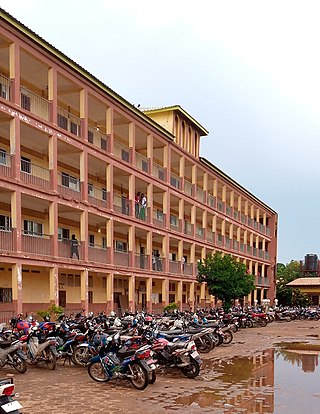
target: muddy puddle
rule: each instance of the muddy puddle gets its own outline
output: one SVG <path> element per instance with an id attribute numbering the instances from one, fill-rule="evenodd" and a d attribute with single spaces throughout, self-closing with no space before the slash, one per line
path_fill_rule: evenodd
<path id="1" fill-rule="evenodd" d="M 170 398 L 164 408 L 171 411 L 198 413 L 202 412 L 237 414 L 300 414 L 304 413 L 313 414 L 319 414 L 320 394 L 320 371 L 319 364 L 320 346 L 304 343 L 285 343 L 277 345 L 275 349 L 269 349 L 249 358 L 235 358 L 231 360 L 208 360 L 203 363 L 201 381 L 197 381 L 196 385 L 191 392 L 185 391 L 175 398 Z"/>

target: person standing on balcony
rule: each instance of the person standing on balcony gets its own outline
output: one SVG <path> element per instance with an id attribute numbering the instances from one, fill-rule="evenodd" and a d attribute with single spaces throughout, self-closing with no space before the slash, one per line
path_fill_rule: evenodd
<path id="1" fill-rule="evenodd" d="M 146 214 L 147 201 L 146 197 L 142 192 L 141 197 L 140 214 L 140 218 L 143 220 L 145 220 Z"/>
<path id="2" fill-rule="evenodd" d="M 138 218 L 139 218 L 140 212 L 140 194 L 141 194 L 139 190 L 136 194 L 135 199 L 135 217 Z"/>
<path id="3" fill-rule="evenodd" d="M 77 239 L 76 238 L 75 234 L 72 234 L 71 243 L 71 254 L 70 258 L 74 258 L 73 257 L 75 254 L 78 260 L 79 259 L 79 255 L 78 246 L 79 244 Z"/>

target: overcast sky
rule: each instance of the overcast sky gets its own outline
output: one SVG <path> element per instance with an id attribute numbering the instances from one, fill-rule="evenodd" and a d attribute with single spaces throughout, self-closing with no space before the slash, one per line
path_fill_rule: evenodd
<path id="1" fill-rule="evenodd" d="M 159 106 L 180 105 L 209 131 L 209 135 L 201 140 L 201 154 L 279 213 L 278 261 L 286 263 L 293 259 L 303 259 L 308 252 L 320 255 L 319 240 L 320 193 L 318 182 L 320 175 L 320 116 L 320 55 L 319 51 L 320 29 L 320 1 L 268 0 L 197 0 L 148 0 L 54 0 L 0 0 L 1 7 L 98 78 L 132 104 L 144 106 Z"/>

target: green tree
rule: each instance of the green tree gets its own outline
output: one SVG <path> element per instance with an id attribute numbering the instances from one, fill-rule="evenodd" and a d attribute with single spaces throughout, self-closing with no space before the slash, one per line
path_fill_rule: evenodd
<path id="1" fill-rule="evenodd" d="M 277 263 L 276 292 L 276 297 L 278 300 L 279 304 L 286 306 L 293 306 L 293 289 L 286 285 L 290 282 L 294 280 L 303 276 L 301 270 L 299 261 L 292 260 L 289 264 Z"/>
<path id="2" fill-rule="evenodd" d="M 206 258 L 198 263 L 198 282 L 207 282 L 208 289 L 210 294 L 215 296 L 219 299 L 223 301 L 223 306 L 225 311 L 229 311 L 233 300 L 242 298 L 252 292 L 255 288 L 253 275 L 248 275 L 246 271 L 246 267 L 244 263 L 238 261 L 230 255 L 222 255 L 219 251 L 213 255 Z"/>

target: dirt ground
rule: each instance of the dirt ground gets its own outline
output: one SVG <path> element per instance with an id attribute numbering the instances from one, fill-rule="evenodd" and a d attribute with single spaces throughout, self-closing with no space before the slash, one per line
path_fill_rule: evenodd
<path id="1" fill-rule="evenodd" d="M 216 385 L 215 364 L 239 356 L 250 356 L 271 348 L 281 342 L 301 342 L 320 343 L 320 321 L 294 321 L 287 323 L 272 323 L 263 328 L 248 328 L 235 333 L 233 342 L 229 345 L 217 347 L 208 354 L 200 355 L 204 361 L 200 376 L 192 380 L 184 377 L 178 372 L 171 372 L 164 375 L 158 375 L 156 383 L 147 387 L 144 391 L 139 391 L 133 388 L 131 384 L 124 381 L 120 383 L 97 383 L 91 380 L 85 368 L 59 363 L 55 371 L 50 371 L 44 367 L 28 367 L 28 371 L 24 374 L 14 374 L 14 379 L 19 402 L 23 405 L 22 413 L 27 414 L 53 414 L 126 413 L 141 412 L 157 414 L 175 412 L 191 413 L 206 412 L 223 413 L 228 411 L 195 407 L 191 404 L 182 408 L 177 402 L 181 397 L 186 398 L 197 390 L 205 390 Z M 1 371 L 2 377 L 13 374 L 12 370 L 6 368 Z"/>

